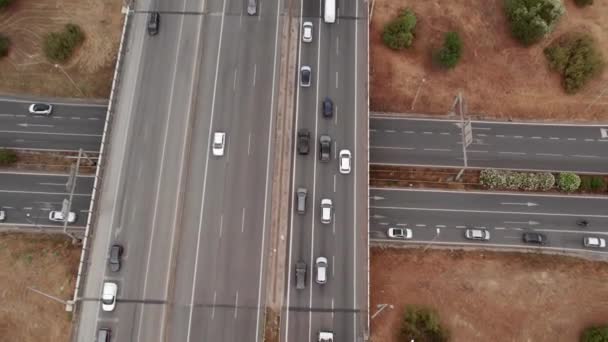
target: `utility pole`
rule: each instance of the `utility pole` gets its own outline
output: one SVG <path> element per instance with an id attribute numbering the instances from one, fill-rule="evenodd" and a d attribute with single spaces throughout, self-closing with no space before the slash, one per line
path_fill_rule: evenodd
<path id="1" fill-rule="evenodd" d="M 61 211 L 64 219 L 63 224 L 63 232 L 72 238 L 73 245 L 78 239 L 72 234 L 67 231 L 67 229 L 69 214 L 71 211 L 71 207 L 72 201 L 76 186 L 76 182 L 80 165 L 80 163 L 83 152 L 82 148 L 80 148 L 76 163 L 76 165 L 72 164 L 69 175 L 68 180 L 66 183 L 66 190 L 69 191 L 69 195 L 68 199 L 64 199 L 62 205 L 62 209 Z"/>
<path id="2" fill-rule="evenodd" d="M 471 121 L 469 117 L 465 122 L 465 111 L 464 100 L 462 94 L 460 91 L 456 98 L 452 107 L 453 111 L 456 107 L 460 113 L 460 119 L 462 142 L 463 159 L 464 163 L 463 168 L 460 170 L 455 179 L 459 180 L 463 173 L 468 167 L 467 147 L 472 143 L 472 132 Z"/>

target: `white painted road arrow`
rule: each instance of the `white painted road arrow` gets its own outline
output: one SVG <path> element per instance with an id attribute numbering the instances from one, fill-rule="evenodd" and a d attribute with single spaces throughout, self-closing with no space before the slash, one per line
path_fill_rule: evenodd
<path id="1" fill-rule="evenodd" d="M 539 204 L 530 202 L 525 203 L 507 202 L 501 202 L 502 205 L 518 205 L 531 207 L 532 206 L 536 206 Z"/>

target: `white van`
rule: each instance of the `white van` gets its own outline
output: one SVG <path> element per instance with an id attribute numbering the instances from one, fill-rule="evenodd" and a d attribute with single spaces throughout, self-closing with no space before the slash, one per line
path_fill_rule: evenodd
<path id="1" fill-rule="evenodd" d="M 324 15 L 324 22 L 327 23 L 335 23 L 336 17 L 336 0 L 325 0 Z"/>

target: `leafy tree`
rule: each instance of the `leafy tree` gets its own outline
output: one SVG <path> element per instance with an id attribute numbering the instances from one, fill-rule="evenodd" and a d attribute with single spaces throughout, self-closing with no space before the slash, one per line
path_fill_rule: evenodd
<path id="1" fill-rule="evenodd" d="M 579 34 L 569 34 L 561 37 L 556 40 L 544 50 L 545 55 L 548 60 L 551 69 L 555 70 L 562 75 L 564 88 L 567 93 L 574 93 L 579 90 L 591 79 L 595 76 L 599 75 L 605 65 L 604 59 L 596 45 L 595 41 L 589 35 Z"/>
<path id="2" fill-rule="evenodd" d="M 557 21 L 566 12 L 561 0 L 505 0 L 505 10 L 511 29 L 513 36 L 525 45 L 530 45 L 537 42 L 552 30 Z"/>
<path id="3" fill-rule="evenodd" d="M 581 342 L 608 342 L 608 324 L 607 326 L 591 327 L 586 329 L 583 333 L 581 337 Z"/>
<path id="4" fill-rule="evenodd" d="M 458 63 L 461 57 L 463 44 L 461 38 L 457 32 L 447 32 L 444 37 L 443 47 L 435 53 L 435 58 L 436 62 L 445 68 L 451 68 L 455 67 Z"/>
<path id="5" fill-rule="evenodd" d="M 12 2 L 12 0 L 0 0 L 0 9 L 4 8 L 11 4 Z"/>
<path id="6" fill-rule="evenodd" d="M 577 174 L 570 172 L 563 172 L 559 174 L 558 181 L 558 185 L 561 190 L 567 192 L 572 192 L 578 190 L 581 184 L 581 178 Z"/>
<path id="7" fill-rule="evenodd" d="M 72 24 L 66 24 L 62 32 L 54 32 L 50 33 L 45 37 L 44 44 L 44 51 L 47 58 L 54 62 L 64 62 L 70 58 L 74 50 L 84 41 L 85 37 L 79 26 Z"/>
<path id="8" fill-rule="evenodd" d="M 382 35 L 383 41 L 389 48 L 396 50 L 401 50 L 410 47 L 413 41 L 414 35 L 414 31 L 417 21 L 415 14 L 409 9 L 405 9 L 399 16 L 387 24 L 385 27 Z"/>
<path id="9" fill-rule="evenodd" d="M 419 342 L 443 342 L 448 341 L 448 332 L 440 325 L 439 318 L 436 312 L 428 308 L 412 306 L 411 305 L 406 307 L 404 318 L 401 327 L 401 335 L 405 341 L 409 341 L 413 340 Z"/>
<path id="10" fill-rule="evenodd" d="M 0 149 L 0 165 L 4 165 L 3 166 L 12 164 L 16 162 L 17 161 L 17 157 L 16 153 L 12 150 L 2 149 Z"/>
<path id="11" fill-rule="evenodd" d="M 10 45 L 10 40 L 9 38 L 5 36 L 0 34 L 0 58 L 7 56 L 9 51 Z"/>
<path id="12" fill-rule="evenodd" d="M 579 7 L 583 7 L 585 6 L 592 5 L 594 0 L 574 0 L 575 4 Z"/>

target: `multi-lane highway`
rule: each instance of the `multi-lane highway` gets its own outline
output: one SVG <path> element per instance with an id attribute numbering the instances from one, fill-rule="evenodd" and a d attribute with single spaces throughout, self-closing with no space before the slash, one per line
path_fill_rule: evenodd
<path id="1" fill-rule="evenodd" d="M 608 126 L 590 125 L 558 125 L 527 123 L 511 123 L 472 121 L 472 142 L 467 149 L 468 166 L 481 168 L 490 167 L 498 168 L 561 171 L 571 171 L 593 173 L 608 173 Z M 461 167 L 463 163 L 463 154 L 460 121 L 398 117 L 375 114 L 370 121 L 370 162 L 376 164 L 413 165 L 443 167 Z"/>
<path id="2" fill-rule="evenodd" d="M 552 195 L 480 192 L 463 192 L 432 190 L 370 188 L 370 237 L 375 240 L 384 240 L 388 238 L 386 232 L 389 227 L 410 228 L 413 232 L 412 242 L 425 244 L 506 247 L 537 247 L 522 242 L 522 234 L 526 232 L 538 232 L 547 236 L 547 244 L 541 247 L 552 250 L 571 252 L 579 252 L 583 250 L 583 238 L 587 236 L 596 236 L 608 238 L 608 216 L 606 212 L 607 198 L 596 196 L 573 196 L 567 197 Z M 490 230 L 491 238 L 489 242 L 473 242 L 464 238 L 465 228 L 484 228 Z M 576 224 L 580 220 L 589 221 L 588 227 L 583 228 Z M 607 254 L 607 250 L 599 251 Z"/>
<path id="3" fill-rule="evenodd" d="M 285 309 L 282 314 L 281 341 L 315 341 L 319 331 L 333 332 L 340 341 L 354 341 L 362 339 L 367 315 L 367 303 L 363 294 L 367 292 L 367 246 L 366 241 L 367 219 L 365 194 L 367 190 L 367 97 L 365 84 L 367 79 L 367 31 L 366 2 L 358 1 L 340 2 L 336 24 L 327 24 L 322 21 L 322 1 L 301 1 L 301 24 L 307 20 L 313 23 L 313 40 L 308 44 L 299 36 L 298 66 L 309 65 L 312 70 L 312 83 L 310 87 L 299 87 L 296 96 L 296 117 L 295 130 L 306 129 L 311 132 L 309 155 L 298 155 L 294 145 L 292 191 L 302 187 L 308 190 L 306 214 L 295 214 L 295 204 L 290 223 L 288 269 Z M 346 175 L 338 173 L 338 152 L 341 148 L 350 150 L 353 156 L 353 172 Z M 328 279 L 325 285 L 315 283 L 315 261 L 317 257 L 326 257 L 328 261 Z M 319 139 L 320 135 L 328 135 L 332 138 L 330 162 L 319 162 Z M 306 289 L 298 290 L 295 285 L 295 265 L 299 260 L 307 263 Z M 325 198 L 333 201 L 332 221 L 329 225 L 321 223 L 320 201 Z M 332 118 L 324 118 L 320 104 L 326 96 L 334 102 L 334 112 Z"/>
<path id="4" fill-rule="evenodd" d="M 53 151 L 77 151 L 80 147 L 86 152 L 92 152 L 96 153 L 99 151 L 107 106 L 102 104 L 54 101 L 42 101 L 53 104 L 53 113 L 48 116 L 28 114 L 28 106 L 35 101 L 17 98 L 0 98 L 0 148 L 6 148 Z"/>
<path id="5" fill-rule="evenodd" d="M 114 340 L 122 341 L 262 341 L 265 286 L 263 268 L 267 244 L 273 132 L 272 121 L 277 111 L 278 45 L 281 1 L 259 2 L 256 16 L 246 16 L 246 1 L 226 0 L 183 0 L 156 4 L 138 3 L 131 20 L 119 98 L 110 139 L 111 147 L 98 207 L 97 232 L 90 257 L 83 302 L 77 337 L 79 341 L 91 341 L 100 327 L 111 328 Z M 104 280 L 118 283 L 118 303 L 115 312 L 101 312 L 99 298 Z M 107 253 L 112 242 L 124 245 L 124 263 L 121 272 L 112 273 L 106 268 Z M 223 157 L 212 157 L 209 144 L 214 130 L 227 133 L 226 152 Z M 145 32 L 147 12 L 150 8 L 161 12 L 161 28 L 158 36 L 148 37 Z"/>

